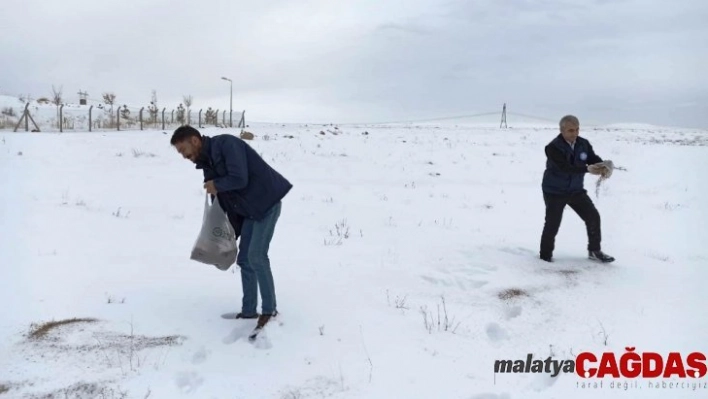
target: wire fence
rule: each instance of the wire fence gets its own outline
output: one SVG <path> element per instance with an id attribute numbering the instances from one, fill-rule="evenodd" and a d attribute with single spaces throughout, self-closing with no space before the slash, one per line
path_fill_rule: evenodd
<path id="1" fill-rule="evenodd" d="M 16 104 L 0 104 L 0 130 L 7 130 L 33 132 L 61 132 L 141 130 L 173 129 L 182 125 L 226 127 L 246 128 L 245 110 L 233 112 L 227 109 L 215 109 L 211 107 L 195 109 L 185 107 L 181 104 L 175 108 L 161 108 L 151 105 L 139 108 L 126 105 L 109 105 L 102 103 L 95 105 L 64 104 L 57 106 L 48 102 L 23 102 L 19 100 Z M 366 124 L 428 123 L 433 122 L 453 121 L 479 123 L 484 119 L 490 126 L 497 124 L 500 128 L 507 128 L 507 115 L 517 123 L 527 124 L 531 123 L 549 125 L 557 125 L 557 121 L 545 117 L 504 110 L 500 110 L 424 119 L 370 122 Z M 492 122 L 495 116 L 501 116 L 501 121 Z M 585 122 L 584 126 L 596 126 L 591 122 Z M 363 123 L 345 123 L 342 125 L 355 125 Z"/>
<path id="2" fill-rule="evenodd" d="M 245 128 L 245 111 L 234 111 L 209 108 L 192 109 L 181 106 L 169 109 L 151 106 L 138 108 L 127 106 L 84 105 L 64 104 L 57 106 L 49 104 L 37 104 L 25 103 L 24 106 L 3 106 L 0 110 L 0 130 L 10 129 L 14 131 L 37 132 L 105 131 L 167 129 L 185 125 L 193 125 L 202 128 L 208 126 Z"/>

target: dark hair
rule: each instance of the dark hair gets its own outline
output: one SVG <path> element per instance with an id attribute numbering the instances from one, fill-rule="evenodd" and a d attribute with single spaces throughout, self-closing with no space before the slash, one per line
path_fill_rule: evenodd
<path id="1" fill-rule="evenodd" d="M 175 130 L 170 141 L 171 145 L 174 145 L 178 143 L 188 139 L 192 137 L 196 137 L 201 139 L 201 135 L 199 131 L 191 126 L 185 125 L 186 126 L 181 126 Z"/>

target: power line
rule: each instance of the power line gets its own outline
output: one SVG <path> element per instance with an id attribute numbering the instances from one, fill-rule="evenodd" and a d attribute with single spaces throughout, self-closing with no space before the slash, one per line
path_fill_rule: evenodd
<path id="1" fill-rule="evenodd" d="M 79 101 L 80 105 L 86 105 L 87 103 L 87 99 L 88 93 L 80 90 L 78 93 L 80 100 Z"/>
<path id="2" fill-rule="evenodd" d="M 390 121 L 382 122 L 369 122 L 347 123 L 339 124 L 342 125 L 347 125 L 364 124 L 368 125 L 379 124 L 385 124 L 408 123 L 435 122 L 435 121 L 448 120 L 460 119 L 477 117 L 484 116 L 494 115 L 498 114 L 498 111 L 491 111 L 493 112 L 488 112 L 473 114 L 451 116 L 432 118 L 427 119 L 409 120 Z"/>
<path id="3" fill-rule="evenodd" d="M 542 117 L 533 116 L 520 113 L 513 112 L 509 112 L 509 114 L 514 115 L 515 115 L 527 118 L 539 120 L 551 122 L 557 122 L 557 121 L 550 119 Z"/>

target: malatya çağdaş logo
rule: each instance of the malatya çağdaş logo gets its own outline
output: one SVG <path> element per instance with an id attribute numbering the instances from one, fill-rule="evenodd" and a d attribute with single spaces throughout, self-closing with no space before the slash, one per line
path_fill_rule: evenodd
<path id="1" fill-rule="evenodd" d="M 637 353 L 634 347 L 626 347 L 626 352 L 618 356 L 613 352 L 605 352 L 599 356 L 590 352 L 584 352 L 577 355 L 575 359 L 563 360 L 555 360 L 550 356 L 544 360 L 534 359 L 532 354 L 528 354 L 526 359 L 512 360 L 496 360 L 494 364 L 494 373 L 547 373 L 554 377 L 562 373 L 573 373 L 584 379 L 597 378 L 645 378 L 649 379 L 662 378 L 692 378 L 696 379 L 704 377 L 708 371 L 705 354 L 698 352 L 692 352 L 685 356 L 678 352 L 671 352 L 664 356 L 655 352 L 647 352 Z"/>

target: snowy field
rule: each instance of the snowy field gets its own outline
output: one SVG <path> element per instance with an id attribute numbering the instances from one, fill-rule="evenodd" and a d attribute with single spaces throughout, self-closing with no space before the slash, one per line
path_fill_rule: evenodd
<path id="1" fill-rule="evenodd" d="M 450 125 L 342 126 L 253 124 L 247 129 L 257 135 L 250 144 L 295 185 L 286 199 L 270 252 L 281 316 L 254 345 L 243 338 L 256 322 L 221 319 L 221 314 L 239 310 L 241 294 L 237 266 L 226 272 L 188 260 L 201 223 L 204 199 L 201 173 L 169 146 L 171 131 L 68 133 L 0 133 L 1 212 L 0 217 L 0 398 L 450 398 L 473 399 L 581 398 L 706 398 L 708 387 L 651 389 L 645 379 L 627 388 L 610 388 L 608 377 L 603 388 L 579 388 L 577 375 L 494 374 L 494 360 L 536 358 L 569 359 L 584 351 L 625 353 L 626 346 L 641 352 L 708 352 L 707 282 L 708 278 L 708 132 L 625 125 L 581 130 L 600 156 L 628 169 L 616 173 L 595 192 L 595 176 L 586 176 L 586 186 L 602 216 L 603 249 L 618 259 L 610 266 L 587 262 L 584 223 L 566 207 L 553 265 L 536 258 L 545 212 L 540 187 L 545 161 L 542 147 L 557 134 L 557 127 L 501 129 Z M 213 128 L 202 131 L 210 135 L 236 131 Z"/>

